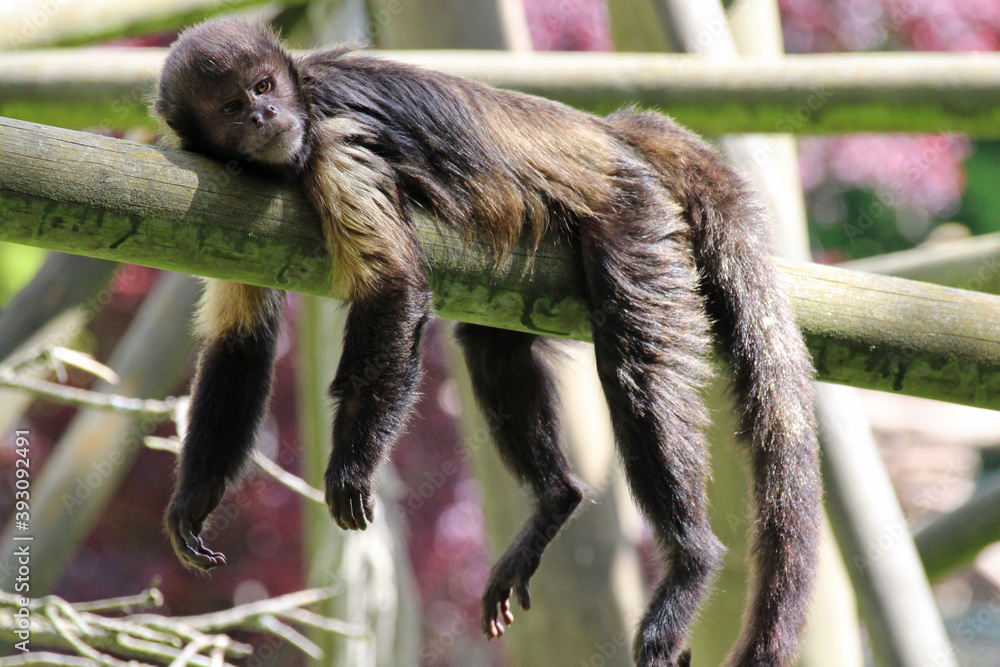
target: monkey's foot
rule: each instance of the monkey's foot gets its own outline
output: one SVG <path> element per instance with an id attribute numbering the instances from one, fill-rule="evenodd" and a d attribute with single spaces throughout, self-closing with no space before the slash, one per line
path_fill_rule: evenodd
<path id="1" fill-rule="evenodd" d="M 326 501 L 332 517 L 339 527 L 346 530 L 365 530 L 370 522 L 374 522 L 374 497 L 369 486 L 352 483 L 342 479 L 340 475 L 331 474 L 328 469 L 326 480 Z"/>
<path id="2" fill-rule="evenodd" d="M 519 556 L 518 551 L 505 553 L 493 568 L 482 599 L 482 630 L 488 639 L 501 636 L 514 621 L 510 601 L 513 592 L 523 610 L 530 610 L 530 578 L 537 567 L 537 561 L 534 565 Z"/>
<path id="3" fill-rule="evenodd" d="M 190 513 L 183 508 L 171 505 L 167 518 L 167 529 L 173 549 L 183 564 L 205 571 L 227 564 L 224 554 L 210 550 L 204 544 L 200 536 L 202 521 L 193 519 Z"/>

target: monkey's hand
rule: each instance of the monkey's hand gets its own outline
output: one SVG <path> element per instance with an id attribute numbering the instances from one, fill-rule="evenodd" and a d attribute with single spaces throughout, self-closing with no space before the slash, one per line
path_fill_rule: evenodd
<path id="1" fill-rule="evenodd" d="M 327 505 L 334 520 L 340 528 L 347 530 L 365 530 L 374 519 L 374 498 L 370 484 L 356 482 L 344 471 L 343 467 L 331 465 L 326 474 L 325 480 Z"/>
<path id="2" fill-rule="evenodd" d="M 530 578 L 538 567 L 540 557 L 526 556 L 516 545 L 503 555 L 492 569 L 482 600 L 482 630 L 488 639 L 503 635 L 507 626 L 511 625 L 514 619 L 511 609 L 510 599 L 513 592 L 520 606 L 525 610 L 530 609 Z"/>
<path id="3" fill-rule="evenodd" d="M 204 521 L 220 502 L 225 490 L 225 482 L 205 482 L 183 491 L 179 489 L 172 500 L 166 519 L 166 527 L 173 548 L 179 559 L 186 565 L 204 571 L 226 564 L 225 556 L 221 553 L 212 551 L 204 545 L 200 536 Z"/>

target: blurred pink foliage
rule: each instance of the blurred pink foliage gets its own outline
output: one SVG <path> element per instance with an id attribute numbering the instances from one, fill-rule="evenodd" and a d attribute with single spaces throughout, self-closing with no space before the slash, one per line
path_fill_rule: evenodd
<path id="1" fill-rule="evenodd" d="M 965 186 L 965 173 L 961 163 L 970 153 L 970 141 L 961 135 L 888 135 L 860 134 L 831 139 L 825 138 L 803 138 L 799 144 L 801 158 L 800 165 L 804 188 L 814 190 L 830 180 L 876 191 L 886 205 L 923 210 L 932 215 L 939 216 L 952 213 Z"/>
<path id="2" fill-rule="evenodd" d="M 882 50 L 892 48 L 926 51 L 994 51 L 1000 46 L 1000 3 L 992 0 L 780 0 L 786 49 L 794 53 Z"/>
<path id="3" fill-rule="evenodd" d="M 959 51 L 976 50 L 996 50 L 1000 45 L 1000 1 L 987 0 L 780 0 L 786 50 L 791 53 L 885 50 Z M 860 135 L 807 139 L 799 143 L 803 182 L 808 192 L 824 186 L 858 187 L 875 191 L 886 206 L 916 212 L 923 217 L 944 217 L 956 210 L 965 186 L 964 160 L 971 152 L 971 142 L 957 135 Z"/>
<path id="4" fill-rule="evenodd" d="M 606 2 L 602 0 L 525 0 L 524 4 L 529 29 L 535 49 L 541 51 L 608 51 L 614 48 L 610 34 L 610 23 Z"/>

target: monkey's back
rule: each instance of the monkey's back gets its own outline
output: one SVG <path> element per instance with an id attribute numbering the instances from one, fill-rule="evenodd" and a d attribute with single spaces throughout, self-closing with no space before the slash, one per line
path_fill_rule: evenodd
<path id="1" fill-rule="evenodd" d="M 312 114 L 316 120 L 347 115 L 356 121 L 362 132 L 351 138 L 393 166 L 403 195 L 413 203 L 430 208 L 445 221 L 468 232 L 485 230 L 500 253 L 511 249 L 526 229 L 537 242 L 551 225 L 571 225 L 577 217 L 600 215 L 613 200 L 616 174 L 623 159 L 630 159 L 627 146 L 610 134 L 603 120 L 553 101 L 491 87 L 471 81 L 360 53 L 325 51 L 304 57 L 298 62 L 307 94 L 314 103 Z"/>

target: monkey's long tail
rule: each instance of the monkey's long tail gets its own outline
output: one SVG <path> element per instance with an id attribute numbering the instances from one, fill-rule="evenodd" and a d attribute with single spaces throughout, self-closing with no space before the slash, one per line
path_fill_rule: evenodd
<path id="1" fill-rule="evenodd" d="M 748 443 L 757 520 L 753 549 L 755 574 L 741 638 L 729 657 L 727 665 L 787 665 L 793 661 L 804 622 L 816 568 L 821 510 L 821 484 L 813 410 L 812 365 L 777 269 L 770 257 L 770 237 L 766 210 L 743 178 L 722 160 L 713 148 L 662 116 L 624 112 L 610 117 L 627 128 L 627 136 L 660 171 L 662 182 L 686 210 L 693 228 L 693 248 L 712 328 L 733 371 L 742 439 Z"/>
<path id="2" fill-rule="evenodd" d="M 817 560 L 821 504 L 821 486 L 813 409 L 812 366 L 777 269 L 769 255 L 768 219 L 755 195 L 729 166 L 718 162 L 711 166 L 722 173 L 708 182 L 717 186 L 697 194 L 704 204 L 695 220 L 695 254 L 714 332 L 733 371 L 742 437 L 748 444 L 758 518 L 754 539 L 755 579 L 741 638 L 730 657 L 730 665 L 785 665 L 793 662 L 808 606 Z"/>

